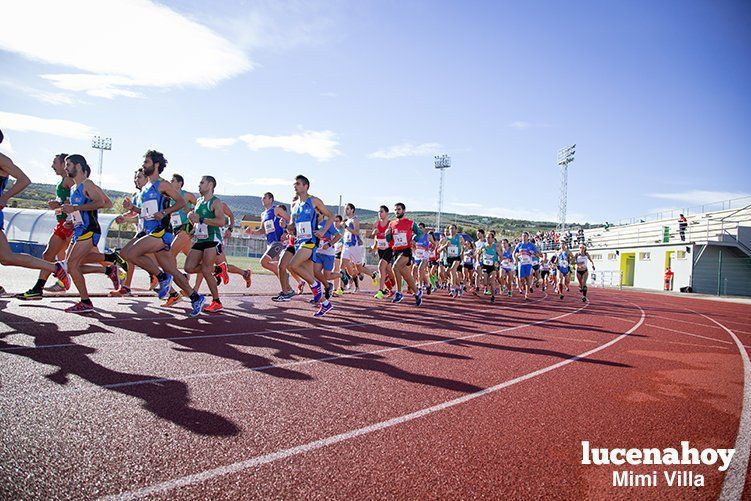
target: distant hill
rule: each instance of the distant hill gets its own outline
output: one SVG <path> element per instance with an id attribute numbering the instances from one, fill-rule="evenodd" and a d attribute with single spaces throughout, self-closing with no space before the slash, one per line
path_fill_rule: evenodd
<path id="1" fill-rule="evenodd" d="M 442 213 L 442 225 L 453 223 L 457 225 L 461 231 L 473 234 L 478 228 L 489 229 L 494 229 L 504 236 L 516 236 L 522 231 L 535 232 L 554 228 L 557 223 L 553 222 L 518 220 L 475 215 L 465 215 L 453 213 Z M 22 198 L 14 198 L 12 202 L 23 208 L 46 208 L 46 202 L 54 196 L 55 185 L 33 183 L 21 194 Z M 217 195 L 226 202 L 239 220 L 247 214 L 258 216 L 262 209 L 261 197 L 255 196 Z M 411 211 L 407 214 L 416 221 L 425 223 L 429 227 L 434 227 L 436 220 L 436 213 L 425 211 Z M 372 210 L 357 208 L 357 215 L 361 220 L 370 222 L 377 216 L 377 212 Z M 132 194 L 114 190 L 105 190 L 108 196 L 114 201 Z M 328 206 L 333 213 L 338 213 L 338 206 Z M 591 226 L 587 223 L 572 225 L 588 228 Z M 289 202 L 276 201 L 278 203 L 290 206 Z"/>

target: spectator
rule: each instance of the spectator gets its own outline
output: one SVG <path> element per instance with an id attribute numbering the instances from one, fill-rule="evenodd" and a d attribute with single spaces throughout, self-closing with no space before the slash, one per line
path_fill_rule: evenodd
<path id="1" fill-rule="evenodd" d="M 686 218 L 682 213 L 681 215 L 680 213 L 678 223 L 679 221 L 679 229 L 680 237 L 681 241 L 685 241 L 685 234 L 688 223 Z"/>

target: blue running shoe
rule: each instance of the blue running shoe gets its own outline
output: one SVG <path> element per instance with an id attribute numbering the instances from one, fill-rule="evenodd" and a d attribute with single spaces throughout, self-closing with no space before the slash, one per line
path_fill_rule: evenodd
<path id="1" fill-rule="evenodd" d="M 157 294 L 159 299 L 165 299 L 169 293 L 173 278 L 170 274 L 166 274 L 166 279 L 158 281 L 158 287 Z"/>
<path id="2" fill-rule="evenodd" d="M 418 289 L 418 290 L 415 296 L 415 305 L 419 307 L 422 303 L 422 297 L 423 293 L 422 289 Z"/>
<path id="3" fill-rule="evenodd" d="M 325 304 L 321 304 L 318 311 L 314 314 L 314 317 L 320 317 L 324 316 L 327 312 L 333 309 L 333 304 L 329 302 Z"/>
<path id="4" fill-rule="evenodd" d="M 322 284 L 320 282 L 316 282 L 318 283 L 311 288 L 313 292 L 313 298 L 316 304 L 322 300 L 323 296 Z"/>
<path id="5" fill-rule="evenodd" d="M 189 317 L 197 317 L 201 312 L 206 301 L 205 295 L 199 295 L 198 299 L 192 302 L 192 310 Z"/>
<path id="6" fill-rule="evenodd" d="M 403 299 L 404 297 L 402 293 L 401 292 L 397 292 L 392 300 L 392 303 L 400 303 Z"/>

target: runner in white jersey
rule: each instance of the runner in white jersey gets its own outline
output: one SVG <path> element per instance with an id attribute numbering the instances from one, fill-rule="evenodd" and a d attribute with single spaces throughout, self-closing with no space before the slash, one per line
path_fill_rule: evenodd
<path id="1" fill-rule="evenodd" d="M 345 207 L 345 218 L 344 223 L 345 231 L 343 239 L 343 249 L 341 259 L 341 265 L 353 278 L 358 277 L 362 280 L 365 274 L 371 277 L 373 284 L 377 286 L 377 273 L 369 271 L 365 265 L 365 251 L 362 238 L 360 232 L 360 225 L 359 220 L 355 215 L 356 208 L 353 203 L 348 203 Z M 355 292 L 359 291 L 357 285 Z"/>
<path id="2" fill-rule="evenodd" d="M 585 244 L 581 244 L 579 247 L 579 252 L 575 254 L 576 274 L 582 294 L 582 302 L 587 302 L 587 282 L 589 274 L 588 267 L 588 263 L 592 263 L 592 270 L 595 271 L 595 266 L 590 255 L 589 255 Z"/>
<path id="3" fill-rule="evenodd" d="M 484 273 L 482 270 L 482 265 L 481 258 L 482 250 L 486 243 L 485 231 L 482 229 L 478 229 L 476 233 L 477 240 L 474 242 L 475 250 L 475 264 L 474 273 L 475 281 L 474 285 L 476 294 L 480 290 L 481 284 L 483 281 Z"/>

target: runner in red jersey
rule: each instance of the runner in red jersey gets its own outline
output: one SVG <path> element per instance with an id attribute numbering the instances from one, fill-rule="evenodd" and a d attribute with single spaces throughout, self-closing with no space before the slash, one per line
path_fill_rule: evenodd
<path id="1" fill-rule="evenodd" d="M 382 299 L 384 295 L 389 293 L 387 282 L 396 283 L 395 277 L 392 265 L 393 261 L 393 255 L 392 242 L 387 239 L 387 231 L 390 225 L 389 216 L 389 210 L 387 206 L 383 205 L 379 207 L 379 216 L 372 234 L 374 238 L 374 244 L 372 250 L 378 254 L 379 258 L 379 267 L 378 271 L 380 278 L 381 289 L 373 296 L 377 299 Z"/>
<path id="2" fill-rule="evenodd" d="M 393 267 L 396 278 L 396 287 L 397 291 L 392 301 L 397 304 L 403 300 L 403 296 L 401 292 L 402 280 L 406 281 L 408 285 L 408 291 L 415 294 L 415 306 L 420 306 L 422 302 L 422 291 L 417 289 L 411 271 L 411 266 L 413 262 L 412 248 L 414 247 L 414 240 L 421 235 L 418 225 L 413 221 L 405 217 L 405 204 L 397 203 L 394 208 L 397 219 L 390 221 L 386 235 L 392 246 L 395 261 Z"/>

